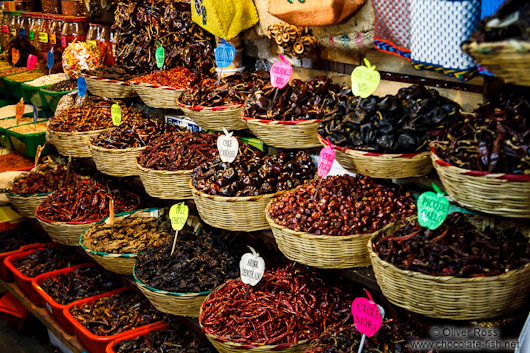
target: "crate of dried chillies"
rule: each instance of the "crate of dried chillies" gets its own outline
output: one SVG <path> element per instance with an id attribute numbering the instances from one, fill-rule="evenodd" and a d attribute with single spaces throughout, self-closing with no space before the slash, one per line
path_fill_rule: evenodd
<path id="1" fill-rule="evenodd" d="M 92 138 L 96 137 L 101 133 L 107 130 L 115 128 L 111 116 L 111 106 L 115 102 L 98 97 L 91 96 L 85 99 L 81 105 L 74 105 L 65 109 L 50 119 L 46 135 L 47 141 L 55 145 L 61 155 L 82 158 L 91 158 L 92 155 L 88 146 Z M 123 102 L 118 102 L 121 108 L 122 124 L 126 124 L 131 121 L 143 118 L 143 112 L 126 106 Z"/>
<path id="2" fill-rule="evenodd" d="M 171 130 L 150 141 L 146 149 L 141 152 L 137 159 L 137 167 L 139 176 L 146 191 L 150 196 L 165 199 L 181 200 L 193 198 L 189 185 L 193 169 L 204 162 L 211 161 L 218 156 L 217 142 L 218 134 L 205 132 L 181 132 L 177 130 Z"/>
<path id="3" fill-rule="evenodd" d="M 178 99 L 178 105 L 183 112 L 202 128 L 210 130 L 221 131 L 225 128 L 228 130 L 242 130 L 247 128 L 247 125 L 240 117 L 244 104 L 252 90 L 266 85 L 269 81 L 269 73 L 262 71 L 252 73 L 244 70 L 244 72 L 235 74 L 222 79 L 218 82 L 214 79 L 204 79 L 192 88 L 185 91 Z"/>
<path id="4" fill-rule="evenodd" d="M 377 235 L 370 240 L 368 248 L 376 278 L 384 296 L 392 303 L 405 309 L 431 317 L 456 320 L 477 320 L 490 318 L 506 314 L 520 308 L 526 301 L 530 292 L 530 227 L 496 219 L 458 213 L 451 213 L 440 227 L 433 231 L 423 228 L 413 220 L 398 225 L 386 235 Z"/>
<path id="5" fill-rule="evenodd" d="M 139 196 L 130 192 L 118 189 L 109 190 L 108 186 L 89 178 L 84 179 L 78 178 L 60 188 L 47 197 L 37 208 L 35 212 L 37 220 L 53 241 L 70 246 L 79 246 L 79 238 L 82 232 L 98 221 L 108 216 L 112 199 L 114 204 L 114 213 L 118 216 L 122 213 L 132 211 L 139 206 L 140 200 Z"/>
<path id="6" fill-rule="evenodd" d="M 451 121 L 457 117 L 461 109 L 459 105 L 448 99 L 440 96 L 436 90 L 417 85 L 399 89 L 398 94 L 381 97 L 372 96 L 360 101 L 349 92 L 339 98 L 340 102 L 336 114 L 324 118 L 318 128 L 319 139 L 323 146 L 331 145 L 336 151 L 336 160 L 348 171 L 365 175 L 375 178 L 387 179 L 417 177 L 429 174 L 433 170 L 429 155 L 429 143 L 432 139 L 429 133 L 436 130 L 440 124 Z"/>
<path id="7" fill-rule="evenodd" d="M 304 151 L 281 151 L 276 155 L 267 155 L 258 150 L 252 150 L 247 144 L 242 144 L 235 160 L 231 163 L 222 162 L 218 156 L 211 161 L 202 164 L 193 171 L 192 179 L 190 185 L 199 214 L 206 223 L 214 227 L 234 231 L 254 231 L 271 229 L 265 217 L 265 208 L 270 200 L 281 195 L 287 190 L 293 189 L 312 179 L 316 173 L 316 167 L 309 154 Z"/>
<path id="8" fill-rule="evenodd" d="M 116 217 L 112 226 L 108 218 L 98 222 L 83 232 L 78 241 L 83 250 L 93 259 L 106 269 L 113 272 L 124 275 L 131 275 L 138 256 L 148 249 L 159 245 L 173 238 L 174 234 L 172 230 L 167 210 L 154 208 L 141 210 L 120 217 Z M 190 222 L 199 222 L 196 218 L 189 216 Z"/>
<path id="9" fill-rule="evenodd" d="M 303 264 L 319 268 L 345 268 L 370 266 L 370 260 L 366 245 L 372 236 L 385 232 L 395 223 L 414 215 L 416 211 L 414 200 L 408 192 L 401 192 L 394 184 L 383 185 L 368 177 L 358 175 L 356 176 L 334 176 L 322 180 L 316 179 L 271 201 L 267 207 L 265 216 L 271 228 L 280 251 L 289 259 Z"/>

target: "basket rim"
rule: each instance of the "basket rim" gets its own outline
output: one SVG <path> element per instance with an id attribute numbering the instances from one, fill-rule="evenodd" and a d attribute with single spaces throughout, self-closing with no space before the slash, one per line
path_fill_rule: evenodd
<path id="1" fill-rule="evenodd" d="M 211 107 L 207 106 L 195 105 L 187 105 L 181 102 L 180 101 L 180 97 L 178 97 L 176 103 L 182 108 L 184 108 L 192 111 L 196 111 L 199 112 L 203 110 L 213 111 L 214 112 L 220 110 L 229 109 L 233 109 L 235 110 L 244 108 L 244 103 L 238 104 L 230 104 L 222 106 Z"/>
<path id="2" fill-rule="evenodd" d="M 178 88 L 170 86 L 164 86 L 142 82 L 137 82 L 133 80 L 129 81 L 130 86 L 141 86 L 144 88 L 163 89 L 173 91 L 180 91 L 182 92 L 186 90 L 186 88 Z"/>
<path id="3" fill-rule="evenodd" d="M 119 154 L 117 153 L 134 152 L 141 151 L 147 148 L 147 146 L 135 147 L 130 147 L 122 149 L 111 149 L 93 145 L 92 142 L 94 141 L 91 141 L 88 145 L 89 148 L 100 152 L 110 153 L 114 153 Z"/>
<path id="4" fill-rule="evenodd" d="M 252 117 L 244 116 L 242 111 L 241 116 L 241 118 L 247 122 L 253 123 L 256 124 L 268 124 L 289 125 L 310 124 L 319 123 L 323 120 L 321 119 L 309 119 L 293 121 L 284 121 L 274 120 L 264 119 Z"/>
<path id="5" fill-rule="evenodd" d="M 8 196 L 13 197 L 19 197 L 23 198 L 34 197 L 39 197 L 48 196 L 53 193 L 53 191 L 51 192 L 42 193 L 34 194 L 19 194 L 10 192 L 9 191 Z"/>
<path id="6" fill-rule="evenodd" d="M 117 80 L 104 78 L 89 74 L 82 74 L 84 77 L 96 80 L 104 81 L 110 83 L 114 83 L 125 86 L 130 86 L 130 82 L 126 81 Z"/>
<path id="7" fill-rule="evenodd" d="M 260 199 L 274 198 L 280 196 L 288 190 L 285 190 L 274 193 L 255 196 L 236 196 L 230 197 L 214 195 L 210 195 L 206 193 L 197 190 L 193 185 L 193 181 L 194 180 L 190 179 L 190 186 L 192 193 L 199 197 L 215 201 L 226 202 L 237 202 L 256 201 Z"/>
<path id="8" fill-rule="evenodd" d="M 70 93 L 77 90 L 78 89 L 74 89 L 66 91 L 58 92 L 45 89 L 53 85 L 49 85 L 42 88 L 40 88 L 40 91 L 44 93 L 50 92 L 51 93 L 62 94 L 62 95 Z M 44 91 L 46 92 L 43 92 Z"/>
<path id="9" fill-rule="evenodd" d="M 115 129 L 115 127 L 108 128 L 96 130 L 78 131 L 72 132 L 68 132 L 58 131 L 51 129 L 48 125 L 48 130 L 47 128 L 46 133 L 50 133 L 55 134 L 59 136 L 66 136 L 85 135 L 100 134 L 108 130 Z"/>
<path id="10" fill-rule="evenodd" d="M 184 175 L 189 174 L 191 175 L 194 169 L 184 170 L 174 171 L 162 170 L 158 170 L 150 168 L 146 168 L 140 165 L 137 160 L 136 164 L 137 168 L 142 171 L 146 173 L 149 173 L 163 175 Z"/>
<path id="11" fill-rule="evenodd" d="M 214 290 L 210 291 L 206 291 L 198 293 L 194 292 L 187 293 L 171 292 L 158 289 L 149 286 L 145 284 L 140 280 L 138 278 L 136 275 L 135 271 L 136 267 L 136 263 L 133 268 L 133 277 L 138 285 L 143 287 L 143 288 L 153 292 L 156 292 L 156 294 L 166 295 L 178 297 L 193 297 L 206 296 L 212 292 Z"/>

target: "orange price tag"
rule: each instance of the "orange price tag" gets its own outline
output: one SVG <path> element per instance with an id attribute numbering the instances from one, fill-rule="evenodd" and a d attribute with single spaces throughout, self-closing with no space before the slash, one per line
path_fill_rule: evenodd
<path id="1" fill-rule="evenodd" d="M 46 143 L 43 145 L 38 145 L 36 150 L 35 161 L 35 166 L 34 171 L 35 171 L 37 166 L 40 159 L 41 154 L 46 145 Z"/>
<path id="2" fill-rule="evenodd" d="M 16 112 L 15 110 L 16 115 L 16 119 L 19 120 L 21 119 L 24 113 L 25 109 L 24 101 L 22 97 L 20 101 L 16 105 Z"/>
<path id="3" fill-rule="evenodd" d="M 16 65 L 18 62 L 20 58 L 20 53 L 18 49 L 16 48 L 12 48 L 12 61 L 13 65 Z"/>
<path id="4" fill-rule="evenodd" d="M 110 200 L 109 209 L 109 222 L 112 227 L 114 224 L 114 217 L 115 213 L 114 208 L 114 199 L 112 199 Z"/>

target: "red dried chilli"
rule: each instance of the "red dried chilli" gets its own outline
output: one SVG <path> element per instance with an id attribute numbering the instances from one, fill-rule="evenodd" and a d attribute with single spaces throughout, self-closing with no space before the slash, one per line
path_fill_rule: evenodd
<path id="1" fill-rule="evenodd" d="M 12 190 L 11 192 L 15 194 L 35 194 L 51 192 L 58 189 L 63 186 L 63 185 L 66 180 L 67 171 L 65 165 L 53 165 L 49 163 L 38 165 L 37 171 L 32 172 L 19 178 L 14 181 Z M 75 174 L 71 173 L 71 181 Z"/>
<path id="2" fill-rule="evenodd" d="M 177 68 L 179 67 L 168 70 L 156 72 L 143 76 L 134 78 L 130 81 L 137 83 L 146 83 L 154 85 L 171 87 L 179 89 L 184 89 L 188 88 L 198 81 L 198 77 L 197 74 L 192 73 L 186 68 Z"/>
<path id="3" fill-rule="evenodd" d="M 315 196 L 320 180 L 316 179 L 292 191 L 286 193 L 271 205 L 270 214 L 276 223 L 294 230 L 312 233 L 318 235 L 331 235 L 342 236 L 354 234 L 362 234 L 374 232 L 393 222 L 407 218 L 416 213 L 416 206 L 409 192 L 403 193 L 396 187 L 391 185 L 387 186 L 379 184 L 369 177 L 358 175 L 354 176 L 336 176 L 323 179 L 317 194 Z"/>
<path id="4" fill-rule="evenodd" d="M 328 328 L 338 324 L 349 315 L 352 298 L 348 291 L 331 285 L 315 270 L 302 268 L 298 269 L 291 265 L 287 266 L 265 273 L 261 281 L 255 287 L 248 287 L 239 279 L 231 280 L 212 294 L 202 305 L 202 314 L 199 319 L 205 332 L 223 340 L 245 344 L 262 345 L 295 344 L 303 340 L 316 338 Z M 247 288 L 248 294 L 245 300 Z"/>

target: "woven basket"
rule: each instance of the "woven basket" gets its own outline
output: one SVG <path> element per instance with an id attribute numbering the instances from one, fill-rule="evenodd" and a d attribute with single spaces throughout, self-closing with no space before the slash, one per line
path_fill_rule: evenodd
<path id="1" fill-rule="evenodd" d="M 490 214 L 506 217 L 517 218 L 530 218 L 530 176 L 509 174 L 479 172 L 457 167 L 441 160 L 436 154 L 433 147 L 431 151 L 432 162 L 437 172 L 448 195 L 456 202 L 464 207 Z"/>
<path id="2" fill-rule="evenodd" d="M 243 110 L 243 104 L 237 105 L 231 105 L 219 107 L 215 107 L 189 106 L 177 101 L 179 108 L 190 118 L 202 128 L 205 129 L 217 131 L 222 131 L 223 127 L 230 131 L 231 130 L 242 130 L 247 129 L 247 124 L 239 117 Z"/>
<path id="3" fill-rule="evenodd" d="M 401 154 L 395 154 L 375 153 L 340 147 L 331 144 L 336 151 L 336 158 L 342 167 L 353 173 L 357 173 L 374 178 L 387 179 L 395 179 L 417 177 L 429 174 L 433 170 L 428 151 L 419 153 Z M 324 147 L 329 144 L 318 134 L 319 141 Z"/>
<path id="4" fill-rule="evenodd" d="M 48 197 L 51 193 L 31 194 L 18 194 L 8 193 L 7 196 L 9 200 L 14 207 L 21 216 L 28 218 L 35 218 L 35 211 L 39 204 Z"/>
<path id="5" fill-rule="evenodd" d="M 192 173 L 192 170 L 176 171 L 155 170 L 155 169 L 144 168 L 137 163 L 136 165 L 139 176 L 146 191 L 150 196 L 162 199 L 181 200 L 188 199 L 192 199 L 192 194 L 189 187 Z"/>
<path id="6" fill-rule="evenodd" d="M 91 94 L 102 97 L 121 99 L 126 98 L 132 98 L 137 96 L 128 82 L 102 78 L 90 75 L 84 75 L 87 85 L 87 89 Z"/>
<path id="7" fill-rule="evenodd" d="M 371 265 L 370 258 L 366 246 L 370 238 L 391 229 L 392 224 L 387 225 L 382 229 L 372 233 L 343 236 L 321 235 L 316 235 L 305 232 L 295 231 L 276 223 L 270 216 L 268 212 L 273 201 L 267 205 L 266 218 L 271 228 L 280 251 L 290 260 L 313 267 L 327 269 L 337 269 L 359 267 L 366 267 Z"/>
<path id="8" fill-rule="evenodd" d="M 91 139 L 96 137 L 100 134 L 110 129 L 95 130 L 82 132 L 60 132 L 47 129 L 46 136 L 47 141 L 54 145 L 61 155 L 69 157 L 69 156 L 79 158 L 91 158 L 92 154 L 88 146 L 90 143 Z"/>
<path id="9" fill-rule="evenodd" d="M 198 317 L 202 303 L 211 291 L 200 293 L 179 293 L 169 292 L 152 288 L 144 284 L 137 278 L 135 273 L 133 273 L 136 284 L 140 290 L 157 310 L 168 314 L 192 317 Z"/>
<path id="10" fill-rule="evenodd" d="M 66 222 L 50 222 L 43 219 L 37 216 L 36 218 L 42 227 L 47 233 L 53 241 L 63 245 L 74 246 L 79 246 L 79 238 L 82 233 L 92 225 L 96 223 L 96 221 L 89 222 L 85 223 L 80 223 L 74 224 Z"/>
<path id="11" fill-rule="evenodd" d="M 457 320 L 479 320 L 499 316 L 516 310 L 524 304 L 530 291 L 530 263 L 521 269 L 513 270 L 498 276 L 466 278 L 459 278 L 451 276 L 432 276 L 417 272 L 400 269 L 393 265 L 380 259 L 373 249 L 372 238 L 368 243 L 368 249 L 377 281 L 384 296 L 393 304 L 416 313 L 435 318 Z"/>
<path id="12" fill-rule="evenodd" d="M 286 353 L 303 353 L 308 348 L 310 341 L 306 340 L 301 341 L 296 344 L 263 345 L 255 346 L 247 344 L 241 344 L 227 341 L 209 333 L 202 325 L 202 321 L 203 305 L 201 305 L 199 316 L 199 325 L 207 338 L 217 350 L 219 353 L 241 353 L 245 352 L 254 353 L 275 352 L 280 351 Z M 224 284 L 217 288 L 204 299 L 205 303 L 210 296 L 215 294 Z"/>
<path id="13" fill-rule="evenodd" d="M 502 78 L 505 82 L 520 85 L 530 86 L 530 42 L 520 42 L 522 41 L 512 42 L 507 41 L 503 42 L 480 43 L 472 42 L 462 46 L 464 50 L 471 56 L 483 67 L 495 74 L 495 76 Z"/>
<path id="14" fill-rule="evenodd" d="M 136 159 L 139 155 L 146 147 L 141 147 L 121 149 L 109 149 L 96 146 L 89 144 L 89 148 L 97 169 L 101 172 L 108 175 L 119 177 L 134 176 L 138 175 L 138 170 L 136 166 Z"/>
<path id="15" fill-rule="evenodd" d="M 267 144 L 277 148 L 295 149 L 304 148 L 312 148 L 320 146 L 317 130 L 319 124 L 321 120 L 319 119 L 292 121 L 281 121 L 263 120 L 255 118 L 241 116 L 254 135 Z"/>
<path id="16" fill-rule="evenodd" d="M 172 109 L 179 109 L 177 102 L 178 97 L 184 92 L 184 89 L 178 89 L 171 87 L 153 85 L 145 83 L 132 83 L 132 87 L 136 93 L 142 100 L 147 106 L 155 108 Z"/>

